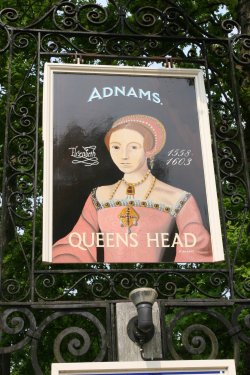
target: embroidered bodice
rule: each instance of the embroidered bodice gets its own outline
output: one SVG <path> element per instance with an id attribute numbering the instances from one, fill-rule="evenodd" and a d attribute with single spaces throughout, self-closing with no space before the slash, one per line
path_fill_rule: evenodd
<path id="1" fill-rule="evenodd" d="M 175 262 L 207 262 L 212 261 L 212 253 L 210 235 L 203 225 L 199 209 L 195 200 L 191 194 L 184 191 L 180 198 L 173 206 L 169 206 L 148 200 L 115 199 L 99 202 L 96 196 L 95 188 L 88 197 L 78 221 L 67 235 L 56 242 L 53 246 L 53 263 L 92 263 L 97 261 L 97 251 L 102 246 L 104 251 L 104 261 L 110 263 L 143 262 L 160 262 L 164 260 L 164 255 L 172 249 L 176 250 Z M 129 213 L 134 212 L 136 219 L 130 226 L 123 224 L 123 211 Z M 177 225 L 178 231 L 174 230 Z"/>
<path id="2" fill-rule="evenodd" d="M 176 203 L 172 206 L 154 202 L 151 200 L 126 199 L 114 200 L 116 199 L 108 200 L 100 203 L 96 196 L 96 192 L 97 188 L 94 188 L 91 193 L 92 200 L 96 210 L 99 210 L 107 208 L 118 207 L 128 206 L 137 207 L 152 208 L 169 214 L 175 218 L 180 211 L 191 195 L 189 192 L 183 192 L 182 196 L 178 199 Z"/>

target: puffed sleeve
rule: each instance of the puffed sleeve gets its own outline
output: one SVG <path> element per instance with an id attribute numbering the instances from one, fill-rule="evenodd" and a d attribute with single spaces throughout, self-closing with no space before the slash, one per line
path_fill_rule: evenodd
<path id="1" fill-rule="evenodd" d="M 193 196 L 191 195 L 186 202 L 179 212 L 176 217 L 176 222 L 179 232 L 180 241 L 176 247 L 176 255 L 175 262 L 210 262 L 213 260 L 212 253 L 211 239 L 210 235 L 206 229 L 203 224 L 201 215 L 197 204 Z"/>
<path id="2" fill-rule="evenodd" d="M 97 261 L 97 252 L 95 244 L 95 235 L 99 229 L 97 216 L 97 212 L 92 201 L 92 198 L 90 194 L 84 206 L 81 214 L 77 222 L 71 231 L 64 237 L 59 240 L 53 245 L 52 263 L 92 263 Z"/>

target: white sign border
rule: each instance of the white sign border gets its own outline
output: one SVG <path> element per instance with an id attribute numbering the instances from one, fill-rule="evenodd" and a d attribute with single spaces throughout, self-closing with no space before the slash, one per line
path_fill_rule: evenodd
<path id="1" fill-rule="evenodd" d="M 44 174 L 43 179 L 44 183 L 43 220 L 43 254 L 42 258 L 44 262 L 52 263 L 52 238 L 53 222 L 52 218 L 53 208 L 53 113 L 53 100 L 54 96 L 53 77 L 55 73 L 70 73 L 118 75 L 165 77 L 193 78 L 195 82 L 196 97 L 199 125 L 205 182 L 208 212 L 213 253 L 213 262 L 223 261 L 225 259 L 223 247 L 221 228 L 218 204 L 212 152 L 211 143 L 211 137 L 207 101 L 202 70 L 198 69 L 162 68 L 160 69 L 140 67 L 107 66 L 102 65 L 69 64 L 51 63 L 46 63 L 44 71 L 43 104 L 43 129 L 44 151 Z"/>
<path id="2" fill-rule="evenodd" d="M 165 371 L 204 371 L 210 371 L 214 370 L 221 371 L 221 375 L 236 375 L 235 362 L 233 359 L 221 360 L 192 360 L 170 361 L 149 361 L 107 362 L 73 363 L 53 363 L 51 367 L 51 375 L 73 375 L 96 374 L 100 374 L 111 373 L 115 374 L 119 372 L 128 373 L 135 371 L 143 374 L 144 371 L 155 373 Z"/>

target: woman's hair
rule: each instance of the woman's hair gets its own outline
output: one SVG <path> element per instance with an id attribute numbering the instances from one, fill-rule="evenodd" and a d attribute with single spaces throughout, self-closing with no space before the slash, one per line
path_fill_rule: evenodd
<path id="1" fill-rule="evenodd" d="M 134 114 L 130 115 L 126 115 L 119 118 L 113 123 L 111 128 L 106 134 L 104 141 L 109 151 L 109 146 L 111 134 L 116 131 L 122 129 L 130 129 L 136 131 L 142 135 L 144 139 L 144 150 L 152 155 L 150 157 L 155 155 L 161 151 L 165 144 L 166 140 L 166 131 L 164 125 L 157 119 L 151 116 L 140 114 Z"/>
<path id="2" fill-rule="evenodd" d="M 107 132 L 105 136 L 104 141 L 109 151 L 110 149 L 110 138 L 113 133 L 121 129 L 128 129 L 136 131 L 142 135 L 144 139 L 144 149 L 145 151 L 149 151 L 153 149 L 155 144 L 155 139 L 153 133 L 148 129 L 140 123 L 135 123 L 129 122 L 125 124 L 121 124 L 115 127 L 113 127 Z"/>

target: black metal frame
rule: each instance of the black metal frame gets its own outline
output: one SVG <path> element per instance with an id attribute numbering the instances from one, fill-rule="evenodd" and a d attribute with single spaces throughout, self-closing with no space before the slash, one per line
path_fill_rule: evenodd
<path id="1" fill-rule="evenodd" d="M 77 6 L 71 1 L 61 0 L 40 19 L 27 26 L 20 26 L 18 15 L 14 9 L 0 10 L 0 29 L 4 42 L 0 57 L 8 66 L 8 78 L 3 83 L 2 90 L 6 89 L 6 119 L 4 152 L 2 228 L 2 247 L 0 255 L 1 294 L 0 305 L 0 354 L 16 353 L 21 350 L 25 355 L 30 355 L 34 374 L 48 373 L 51 361 L 112 361 L 117 359 L 115 325 L 115 305 L 120 300 L 127 299 L 130 291 L 135 288 L 145 286 L 153 287 L 158 291 L 162 323 L 163 359 L 236 358 L 237 362 L 244 360 L 238 354 L 249 351 L 250 341 L 250 277 L 237 273 L 237 257 L 241 253 L 248 213 L 250 192 L 244 138 L 244 127 L 241 121 L 236 67 L 249 66 L 249 36 L 240 34 L 238 24 L 231 20 L 224 21 L 217 35 L 211 35 L 171 1 L 164 1 L 161 8 L 147 6 L 135 11 L 130 0 L 122 2 L 111 0 L 108 7 L 91 4 Z M 127 63 L 137 65 L 147 65 L 152 62 L 163 62 L 169 67 L 174 63 L 180 67 L 196 67 L 204 70 L 208 98 L 216 175 L 226 261 L 220 264 L 195 266 L 191 264 L 137 265 L 132 269 L 123 265 L 73 266 L 45 265 L 41 263 L 40 220 L 42 207 L 41 196 L 41 172 L 42 148 L 40 135 L 41 121 L 41 96 L 43 64 L 47 61 L 77 62 L 111 64 Z M 230 239 L 230 225 L 232 221 L 238 237 L 236 245 Z M 39 345 L 46 345 L 47 359 L 39 358 Z M 228 72 L 221 71 L 221 61 L 228 64 Z M 46 342 L 49 330 L 54 342 Z M 229 337 L 233 345 L 225 351 Z M 68 348 L 63 342 L 68 336 L 69 342 Z M 18 71 L 18 61 L 22 66 L 22 71 Z M 16 86 L 19 78 L 20 86 Z"/>

